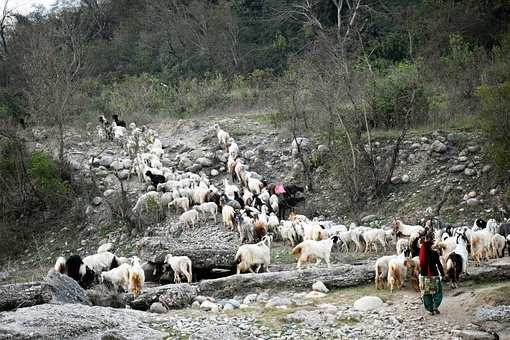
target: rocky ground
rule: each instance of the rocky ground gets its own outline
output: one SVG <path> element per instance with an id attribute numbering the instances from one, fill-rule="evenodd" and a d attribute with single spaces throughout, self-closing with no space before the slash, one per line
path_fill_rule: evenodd
<path id="1" fill-rule="evenodd" d="M 439 316 L 431 316 L 424 311 L 418 293 L 407 289 L 390 294 L 386 291 L 376 291 L 370 286 L 365 286 L 332 291 L 324 293 L 314 291 L 301 293 L 285 292 L 273 293 L 269 290 L 223 300 L 217 300 L 199 296 L 191 307 L 169 312 L 160 304 L 154 304 L 149 313 L 125 309 L 115 309 L 108 307 L 95 307 L 73 304 L 47 304 L 24 308 L 17 311 L 0 313 L 0 339 L 72 338 L 79 339 L 280 339 L 457 339 L 496 339 L 491 333 L 496 331 L 501 340 L 510 337 L 510 309 L 501 303 L 509 304 L 508 295 L 499 295 L 500 291 L 510 289 L 510 281 L 493 285 L 483 285 L 466 282 L 456 291 L 446 290 Z"/>
<path id="2" fill-rule="evenodd" d="M 503 334 L 501 326 L 510 318 L 509 301 L 498 301 L 496 308 L 492 299 L 471 302 L 488 287 L 467 283 L 456 292 L 447 292 L 441 316 L 432 317 L 423 312 L 418 294 L 408 290 L 392 295 L 365 287 L 331 291 L 324 296 L 306 297 L 308 293 L 259 291 L 256 295 L 236 296 L 229 300 L 199 301 L 191 308 L 160 314 L 102 307 L 89 307 L 73 305 L 44 305 L 24 308 L 17 311 L 0 313 L 0 338 L 100 338 L 107 339 L 172 338 L 216 339 L 261 338 L 312 339 L 316 338 L 391 339 L 439 339 L 461 337 L 455 330 L 475 330 L 481 327 Z M 129 159 L 114 143 L 97 143 L 89 130 L 72 130 L 67 136 L 70 147 L 69 157 L 76 179 L 95 186 L 84 199 L 85 213 L 83 221 L 77 225 L 64 225 L 48 217 L 48 231 L 25 250 L 23 256 L 1 260 L 1 280 L 8 282 L 24 282 L 43 278 L 57 256 L 75 254 L 87 255 L 94 252 L 101 243 L 112 242 L 118 255 L 126 256 L 137 255 L 149 259 L 166 252 L 186 254 L 186 250 L 202 251 L 204 261 L 211 260 L 218 267 L 229 267 L 239 241 L 237 235 L 209 221 L 192 230 L 184 230 L 178 226 L 176 213 L 170 211 L 158 222 L 130 232 L 116 220 L 111 208 L 121 187 L 115 173 L 123 180 L 129 200 L 134 203 L 139 195 L 148 189 L 134 177 L 128 178 Z M 391 190 L 383 200 L 371 199 L 361 215 L 350 215 L 346 209 L 346 196 L 326 157 L 314 172 L 317 190 L 306 193 L 307 201 L 297 210 L 309 216 L 319 216 L 345 224 L 352 223 L 381 226 L 389 222 L 391 216 L 398 215 L 410 223 L 415 222 L 426 214 L 440 199 L 445 188 L 450 188 L 451 192 L 442 209 L 443 217 L 448 223 L 471 224 L 475 217 L 499 217 L 503 188 L 493 185 L 493 171 L 482 159 L 483 140 L 473 131 L 412 131 L 405 140 Z M 225 154 L 218 148 L 212 127 L 217 122 L 235 138 L 252 169 L 273 181 L 300 182 L 300 170 L 293 160 L 290 148 L 291 136 L 284 128 L 274 129 L 261 114 L 243 114 L 234 116 L 214 117 L 165 122 L 153 126 L 159 133 L 165 148 L 164 165 L 178 169 L 206 173 L 219 188 L 225 175 Z M 276 242 L 272 248 L 271 271 L 292 269 L 296 260 L 289 255 L 290 246 Z M 374 135 L 373 147 L 383 162 L 395 140 L 391 136 Z M 337 248 L 333 252 L 333 262 L 354 264 L 382 254 L 340 254 Z M 31 145 L 34 149 L 50 151 L 54 149 L 49 133 L 39 133 Z M 373 295 L 382 298 L 370 311 L 354 304 L 356 298 Z M 317 136 L 309 136 L 312 142 L 312 152 L 325 153 L 327 149 Z M 224 254 L 215 259 L 209 255 L 213 252 Z M 471 337 L 479 339 L 488 334 Z"/>

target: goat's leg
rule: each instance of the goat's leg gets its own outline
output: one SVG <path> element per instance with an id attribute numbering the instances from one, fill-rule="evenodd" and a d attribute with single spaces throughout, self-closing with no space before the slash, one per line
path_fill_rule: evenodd
<path id="1" fill-rule="evenodd" d="M 259 264 L 256 269 L 255 272 L 258 273 L 259 273 L 259 271 L 262 265 L 260 264 Z"/>

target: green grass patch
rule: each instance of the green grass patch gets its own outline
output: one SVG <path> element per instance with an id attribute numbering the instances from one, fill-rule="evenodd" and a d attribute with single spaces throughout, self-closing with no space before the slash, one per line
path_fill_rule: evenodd
<path id="1" fill-rule="evenodd" d="M 466 131 L 468 132 L 476 130 L 480 130 L 481 126 L 481 122 L 482 120 L 480 116 L 478 115 L 467 115 L 449 121 L 447 124 L 447 128 L 458 131 Z"/>

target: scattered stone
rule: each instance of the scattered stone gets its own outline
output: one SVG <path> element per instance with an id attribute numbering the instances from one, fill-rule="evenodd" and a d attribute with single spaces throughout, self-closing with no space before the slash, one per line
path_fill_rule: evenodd
<path id="1" fill-rule="evenodd" d="M 200 309 L 208 311 L 217 312 L 219 309 L 218 305 L 210 301 L 206 300 L 207 301 L 202 302 L 200 306 Z"/>
<path id="2" fill-rule="evenodd" d="M 378 216 L 376 215 L 368 215 L 364 217 L 361 220 L 362 223 L 364 224 L 372 222 L 378 219 Z"/>
<path id="3" fill-rule="evenodd" d="M 401 177 L 399 176 L 393 176 L 390 181 L 391 181 L 392 184 L 399 184 L 401 181 Z"/>
<path id="4" fill-rule="evenodd" d="M 276 307 L 285 308 L 291 305 L 292 305 L 292 301 L 290 299 L 282 297 L 273 297 L 267 302 L 265 307 L 268 308 Z"/>
<path id="5" fill-rule="evenodd" d="M 196 301 L 195 301 L 191 304 L 191 308 L 194 309 L 200 309 L 200 302 Z"/>
<path id="6" fill-rule="evenodd" d="M 243 300 L 243 304 L 244 304 L 248 305 L 253 303 L 256 302 L 257 298 L 257 294 L 248 294 Z"/>
<path id="7" fill-rule="evenodd" d="M 111 189 L 106 189 L 108 190 L 104 191 L 103 195 L 106 199 L 107 198 L 114 194 L 115 192 L 115 190 Z"/>
<path id="8" fill-rule="evenodd" d="M 464 171 L 466 168 L 467 167 L 463 164 L 457 164 L 459 165 L 455 165 L 449 168 L 449 172 L 454 173 L 456 173 Z"/>
<path id="9" fill-rule="evenodd" d="M 468 146 L 467 150 L 468 150 L 469 153 L 475 153 L 481 150 L 480 146 L 476 145 L 474 146 Z"/>
<path id="10" fill-rule="evenodd" d="M 480 201 L 478 199 L 474 198 L 469 198 L 466 202 L 468 206 L 476 206 L 480 204 Z"/>
<path id="11" fill-rule="evenodd" d="M 497 193 L 497 189 L 491 189 L 489 193 L 491 196 L 495 196 Z"/>
<path id="12" fill-rule="evenodd" d="M 382 300 L 378 297 L 374 296 L 366 296 L 359 299 L 354 302 L 354 306 L 357 310 L 362 311 L 366 311 L 373 310 L 381 308 L 384 304 Z"/>
<path id="13" fill-rule="evenodd" d="M 211 176 L 214 177 L 218 176 L 219 174 L 218 170 L 214 169 L 212 169 L 211 172 Z"/>
<path id="14" fill-rule="evenodd" d="M 244 157 L 250 160 L 254 158 L 255 158 L 255 152 L 252 150 L 246 150 L 248 151 L 244 152 Z"/>
<path id="15" fill-rule="evenodd" d="M 229 303 L 227 303 L 223 306 L 223 310 L 226 311 L 234 310 L 234 306 Z"/>
<path id="16" fill-rule="evenodd" d="M 408 183 L 410 180 L 410 176 L 406 174 L 404 174 L 401 179 L 402 179 L 403 184 L 404 183 Z"/>
<path id="17" fill-rule="evenodd" d="M 305 299 L 319 299 L 325 297 L 326 295 L 325 293 L 314 291 L 312 291 L 305 295 Z"/>
<path id="18" fill-rule="evenodd" d="M 329 291 L 329 290 L 324 284 L 322 281 L 316 281 L 312 286 L 313 291 L 324 293 L 328 293 Z"/>
<path id="19" fill-rule="evenodd" d="M 94 197 L 92 201 L 93 205 L 97 206 L 101 204 L 102 202 L 102 198 L 100 197 L 96 197 L 98 196 Z"/>
<path id="20" fill-rule="evenodd" d="M 476 330 L 453 330 L 451 334 L 464 340 L 494 340 L 498 339 L 497 337 L 490 333 L 482 331 Z"/>
<path id="21" fill-rule="evenodd" d="M 178 164 L 179 168 L 184 169 L 191 167 L 193 165 L 192 161 L 188 158 L 184 156 L 185 157 L 181 157 Z"/>
<path id="22" fill-rule="evenodd" d="M 325 153 L 329 152 L 329 147 L 326 145 L 321 145 L 323 144 L 319 145 L 317 149 L 319 153 Z"/>
<path id="23" fill-rule="evenodd" d="M 237 309 L 238 307 L 239 309 L 241 304 L 239 303 L 240 302 L 234 299 L 230 299 L 229 301 L 228 299 L 228 303 L 232 305 L 233 307 Z"/>
<path id="24" fill-rule="evenodd" d="M 124 180 L 126 180 L 129 176 L 129 170 L 122 170 L 118 173 L 119 179 Z"/>
<path id="25" fill-rule="evenodd" d="M 468 193 L 468 197 L 470 198 L 474 198 L 478 195 L 477 194 L 475 191 L 471 191 Z"/>
<path id="26" fill-rule="evenodd" d="M 482 169 L 482 173 L 487 173 L 493 168 L 489 165 L 485 165 Z"/>
<path id="27" fill-rule="evenodd" d="M 201 157 L 199 158 L 195 161 L 203 167 L 211 167 L 213 164 L 213 162 L 209 159 L 205 157 Z"/>
<path id="28" fill-rule="evenodd" d="M 441 153 L 445 152 L 447 150 L 447 146 L 443 143 L 438 140 L 435 140 L 431 145 L 431 147 L 434 152 Z"/>
<path id="29" fill-rule="evenodd" d="M 468 176 L 472 176 L 476 175 L 476 170 L 470 168 L 466 168 L 464 171 L 464 174 Z"/>
<path id="30" fill-rule="evenodd" d="M 159 302 L 154 302 L 150 307 L 149 312 L 160 314 L 163 314 L 167 312 L 167 309 Z"/>

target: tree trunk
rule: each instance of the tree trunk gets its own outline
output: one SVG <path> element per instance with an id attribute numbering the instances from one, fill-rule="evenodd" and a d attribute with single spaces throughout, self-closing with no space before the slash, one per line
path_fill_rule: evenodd
<path id="1" fill-rule="evenodd" d="M 0 286 L 0 311 L 5 311 L 47 303 L 52 300 L 52 292 L 50 286 L 44 282 L 29 282 L 31 283 L 15 284 L 11 284 Z"/>

